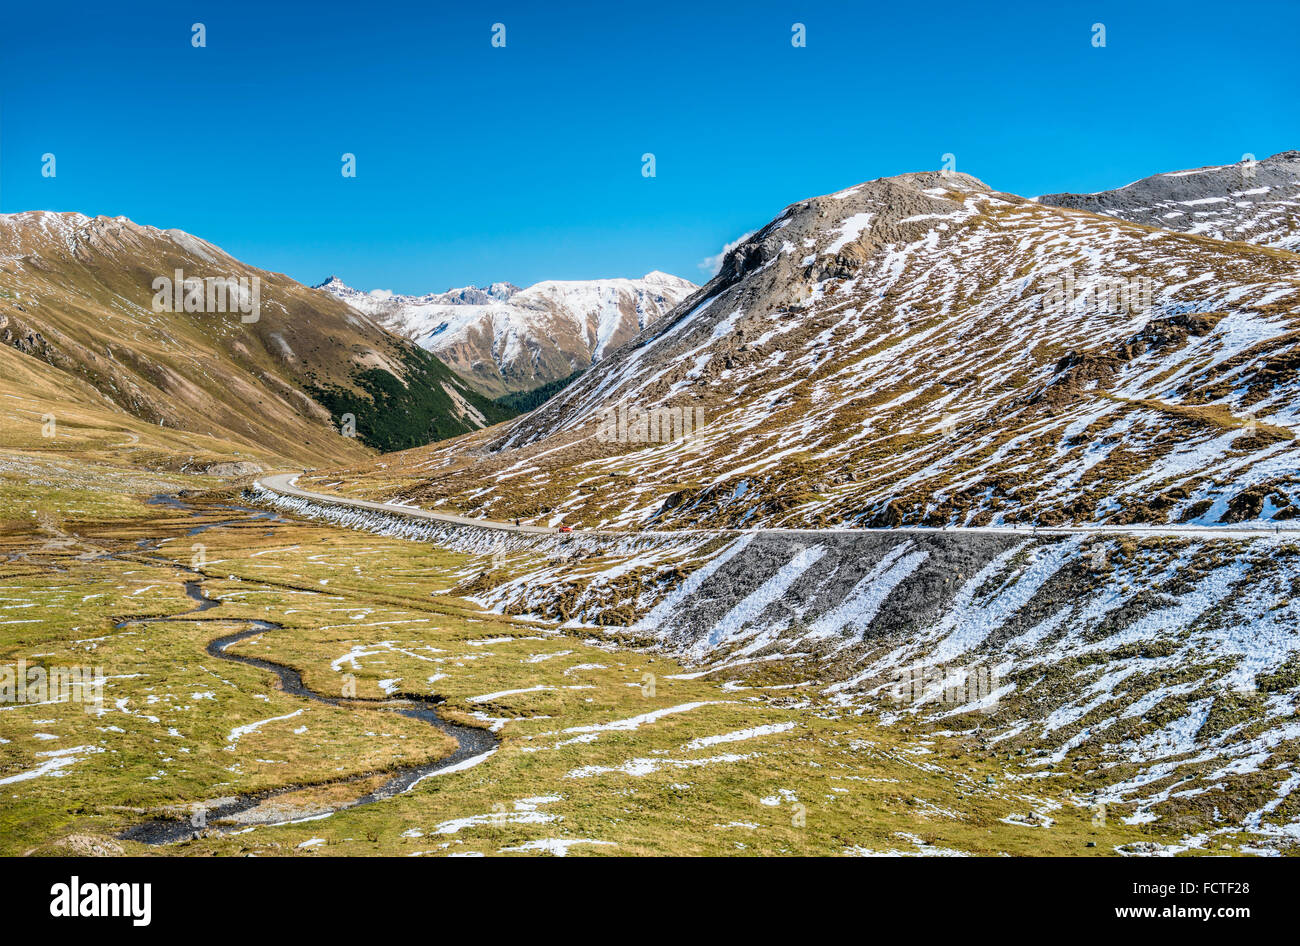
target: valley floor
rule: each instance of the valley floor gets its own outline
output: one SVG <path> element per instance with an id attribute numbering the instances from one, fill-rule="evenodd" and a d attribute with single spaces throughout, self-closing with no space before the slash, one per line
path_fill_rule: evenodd
<path id="1" fill-rule="evenodd" d="M 0 854 L 84 853 L 348 855 L 381 854 L 1115 854 L 1187 850 L 1186 831 L 1133 819 L 1126 807 L 1091 805 L 1087 780 L 1068 766 L 1042 766 L 987 741 L 978 712 L 947 725 L 883 725 L 874 713 L 836 706 L 796 670 L 756 664 L 701 673 L 632 637 L 492 614 L 450 592 L 485 571 L 486 557 L 249 509 L 235 488 L 193 477 L 155 476 L 53 458 L 30 460 L 10 455 L 0 465 L 0 666 L 101 667 L 106 680 L 100 702 L 0 703 Z M 457 751 L 455 736 L 393 710 L 404 694 L 441 697 L 440 718 L 496 736 L 498 747 L 431 774 L 391 797 L 360 804 L 404 770 L 433 764 Z M 226 652 L 296 669 L 304 686 L 330 703 L 281 690 L 275 672 L 209 654 L 210 641 L 258 626 L 273 627 L 233 643 Z M 158 817 L 189 821 L 194 838 L 160 846 L 124 837 Z M 1252 852 L 1259 838 L 1240 833 L 1201 839 L 1191 851 Z M 254 796 L 257 803 L 223 820 L 221 804 Z M 218 604 L 197 611 L 186 585 Z"/>

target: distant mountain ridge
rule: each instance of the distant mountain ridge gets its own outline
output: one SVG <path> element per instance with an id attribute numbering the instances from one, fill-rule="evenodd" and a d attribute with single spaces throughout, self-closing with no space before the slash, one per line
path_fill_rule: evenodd
<path id="1" fill-rule="evenodd" d="M 349 287 L 337 275 L 332 275 L 324 281 L 310 288 L 324 289 L 343 299 L 362 311 L 385 308 L 384 304 L 390 302 L 405 306 L 420 305 L 489 305 L 493 303 L 507 301 L 520 291 L 520 287 L 507 282 L 494 283 L 484 288 L 473 286 L 450 289 L 442 293 L 431 293 L 420 296 L 399 295 L 387 290 L 360 291 Z"/>
<path id="2" fill-rule="evenodd" d="M 334 275 L 316 287 L 348 303 L 395 333 L 407 337 L 433 353 L 491 397 L 531 391 L 574 375 L 637 335 L 697 288 L 690 281 L 656 271 L 637 279 L 616 278 L 578 281 L 544 281 L 522 289 L 505 281 L 482 288 L 472 286 L 418 296 L 401 295 L 382 290 L 366 292 L 351 288 Z"/>
<path id="3" fill-rule="evenodd" d="M 1088 194 L 1059 193 L 1040 196 L 1035 200 L 1045 205 L 1080 209 L 1167 229 L 1300 252 L 1300 151 L 1285 151 L 1262 160 L 1156 174 L 1117 189 Z"/>

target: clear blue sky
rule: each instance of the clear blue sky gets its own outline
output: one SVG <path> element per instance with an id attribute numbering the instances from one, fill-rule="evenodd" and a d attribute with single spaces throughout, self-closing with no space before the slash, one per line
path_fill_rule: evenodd
<path id="1" fill-rule="evenodd" d="M 879 176 L 939 167 L 943 153 L 995 188 L 1026 194 L 1106 189 L 1152 173 L 1300 147 L 1300 2 L 1011 2 L 976 4 L 829 2 L 502 2 L 288 5 L 211 0 L 194 3 L 6 3 L 0 14 L 0 211 L 75 210 L 192 231 L 253 264 L 313 283 L 334 272 L 356 287 L 421 292 L 474 283 L 642 274 L 658 268 L 700 281 L 699 262 L 792 202 Z M 642 153 L 656 154 L 657 178 L 641 177 Z M 357 155 L 357 178 L 340 174 L 342 153 Z M 207 48 L 190 46 L 194 21 L 207 27 Z M 806 24 L 807 48 L 790 45 L 794 22 Z M 56 154 L 57 177 L 40 176 L 44 153 Z M 506 24 L 506 48 L 490 45 L 494 22 Z M 1107 47 L 1093 48 L 1091 26 L 1105 23 Z"/>

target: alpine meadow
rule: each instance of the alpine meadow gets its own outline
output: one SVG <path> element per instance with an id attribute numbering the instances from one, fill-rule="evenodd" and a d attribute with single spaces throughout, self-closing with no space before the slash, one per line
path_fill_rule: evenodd
<path id="1" fill-rule="evenodd" d="M 548 7 L 268 10 L 241 1 L 224 8 L 28 9 L 4 14 L 0 123 L 0 855 L 43 858 L 35 900 L 10 888 L 14 909 L 53 921 L 170 928 L 197 884 L 265 889 L 229 858 L 374 859 L 302 877 L 295 915 L 323 892 L 367 904 L 408 901 L 439 875 L 386 857 L 741 857 L 1234 858 L 1211 874 L 1072 867 L 1064 880 L 1012 859 L 949 874 L 869 874 L 875 893 L 923 908 L 955 881 L 962 910 L 1006 895 L 1060 911 L 1069 886 L 1083 928 L 1104 917 L 1248 918 L 1269 889 L 1267 858 L 1300 854 L 1300 164 L 1294 4 L 1206 39 L 1209 5 L 951 7 L 940 20 L 880 5 L 759 3 L 739 9 Z M 54 76 L 39 63 L 71 56 L 58 22 L 71 15 L 95 57 Z M 1170 88 L 1168 67 L 1213 41 L 1217 66 Z"/>

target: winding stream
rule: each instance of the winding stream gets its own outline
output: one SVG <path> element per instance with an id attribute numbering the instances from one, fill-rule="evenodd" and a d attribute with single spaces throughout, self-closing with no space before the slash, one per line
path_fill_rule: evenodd
<path id="1" fill-rule="evenodd" d="M 197 826 L 181 819 L 152 819 L 121 832 L 119 838 L 157 845 L 185 841 L 204 833 L 228 833 L 257 826 L 290 823 L 295 820 L 318 820 L 338 812 L 388 799 L 407 791 L 429 776 L 470 767 L 490 755 L 497 747 L 499 739 L 487 730 L 446 720 L 434 709 L 441 697 L 415 694 L 398 694 L 378 700 L 327 696 L 306 686 L 298 669 L 262 658 L 227 653 L 229 646 L 256 635 L 284 629 L 280 624 L 258 619 L 220 619 L 227 623 L 247 623 L 247 629 L 210 640 L 205 651 L 216 658 L 249 665 L 275 674 L 281 691 L 330 706 L 389 712 L 426 722 L 457 740 L 457 748 L 449 757 L 390 770 L 361 773 L 320 783 L 291 785 L 276 789 L 224 798 L 204 809 L 204 821 L 219 821 L 252 810 L 267 800 L 317 787 L 362 781 L 381 775 L 389 776 L 379 788 L 343 804 L 319 809 L 287 821 L 281 816 L 244 820 L 237 824 Z M 179 614 L 119 621 L 117 628 L 163 621 L 174 621 L 221 606 L 222 600 L 205 595 L 202 586 L 204 577 L 180 564 L 166 563 L 201 576 L 185 581 L 185 592 L 197 606 Z M 203 524 L 187 531 L 189 537 L 214 528 L 254 519 L 279 519 L 267 511 L 227 505 L 219 508 L 247 513 L 249 517 Z M 167 495 L 150 501 L 201 516 L 204 512 Z M 155 550 L 161 542 L 141 539 L 139 549 Z"/>

